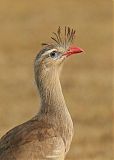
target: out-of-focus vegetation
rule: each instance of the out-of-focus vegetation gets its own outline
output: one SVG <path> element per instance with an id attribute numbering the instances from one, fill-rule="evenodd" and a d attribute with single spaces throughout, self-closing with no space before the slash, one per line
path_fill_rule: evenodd
<path id="1" fill-rule="evenodd" d="M 38 111 L 39 105 L 39 98 L 37 94 L 37 91 L 34 80 L 33 64 L 35 55 L 41 48 L 40 44 L 43 42 L 50 42 L 51 33 L 56 30 L 59 25 L 64 27 L 65 25 L 73 27 L 76 31 L 77 36 L 75 43 L 85 50 L 86 54 L 78 54 L 80 55 L 70 57 L 68 61 L 65 63 L 61 79 L 64 95 L 71 114 L 73 119 L 75 129 L 75 133 L 70 151 L 67 157 L 67 160 L 113 160 L 112 145 L 113 145 L 112 128 L 112 123 L 113 119 L 112 114 L 112 2 L 107 0 L 100 1 L 96 0 L 91 1 L 89 0 L 65 0 L 51 0 L 43 1 L 39 0 L 29 1 L 25 0 L 21 1 L 13 0 L 0 0 L 0 136 L 13 127 L 29 119 Z"/>

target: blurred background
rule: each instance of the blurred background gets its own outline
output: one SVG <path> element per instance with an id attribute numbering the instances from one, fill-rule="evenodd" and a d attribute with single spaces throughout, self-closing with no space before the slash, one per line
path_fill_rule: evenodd
<path id="1" fill-rule="evenodd" d="M 61 79 L 62 86 L 67 105 L 72 116 L 75 129 L 75 133 L 70 150 L 67 157 L 67 160 L 113 160 L 113 148 L 112 123 L 113 119 L 112 114 L 112 42 L 112 1 L 106 0 L 101 1 L 97 0 L 79 0 L 50 0 L 44 1 L 39 0 L 29 1 L 25 0 L 21 1 L 15 0 L 0 0 L 0 137 L 13 127 L 26 121 L 36 114 L 38 112 L 39 104 L 39 99 L 34 79 L 34 74 L 33 65 L 35 56 L 41 48 L 41 42 L 50 42 L 50 37 L 53 31 L 57 30 L 58 26 L 70 26 L 76 29 L 77 36 L 75 42 L 77 45 L 85 50 L 86 54 L 80 54 L 69 58 L 64 66 L 63 73 Z"/>

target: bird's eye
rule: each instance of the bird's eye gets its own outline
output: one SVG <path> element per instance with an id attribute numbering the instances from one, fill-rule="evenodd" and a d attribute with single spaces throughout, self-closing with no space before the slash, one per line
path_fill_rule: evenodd
<path id="1" fill-rule="evenodd" d="M 54 51 L 50 53 L 50 57 L 54 59 L 57 59 L 58 57 L 58 53 L 55 51 Z"/>

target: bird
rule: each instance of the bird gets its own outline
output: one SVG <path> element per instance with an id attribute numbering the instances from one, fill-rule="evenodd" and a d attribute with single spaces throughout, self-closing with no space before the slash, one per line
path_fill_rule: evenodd
<path id="1" fill-rule="evenodd" d="M 60 82 L 60 76 L 63 65 L 65 60 L 71 55 L 83 52 L 83 49 L 73 45 L 73 42 L 75 38 L 75 30 L 69 27 L 65 27 L 62 30 L 61 27 L 58 27 L 57 31 L 52 33 L 53 36 L 51 37 L 52 43 L 42 43 L 42 48 L 36 56 L 34 63 L 34 69 L 36 85 L 39 93 L 40 99 L 40 108 L 38 113 L 26 122 L 15 127 L 6 133 L 0 140 L 0 160 L 64 160 L 70 148 L 71 143 L 74 132 L 74 129 L 72 120 L 64 99 Z"/>

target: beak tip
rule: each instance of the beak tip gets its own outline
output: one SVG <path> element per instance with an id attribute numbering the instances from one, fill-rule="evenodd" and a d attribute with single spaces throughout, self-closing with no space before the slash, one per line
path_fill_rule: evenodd
<path id="1" fill-rule="evenodd" d="M 85 53 L 83 49 L 81 49 L 81 52 Z"/>

